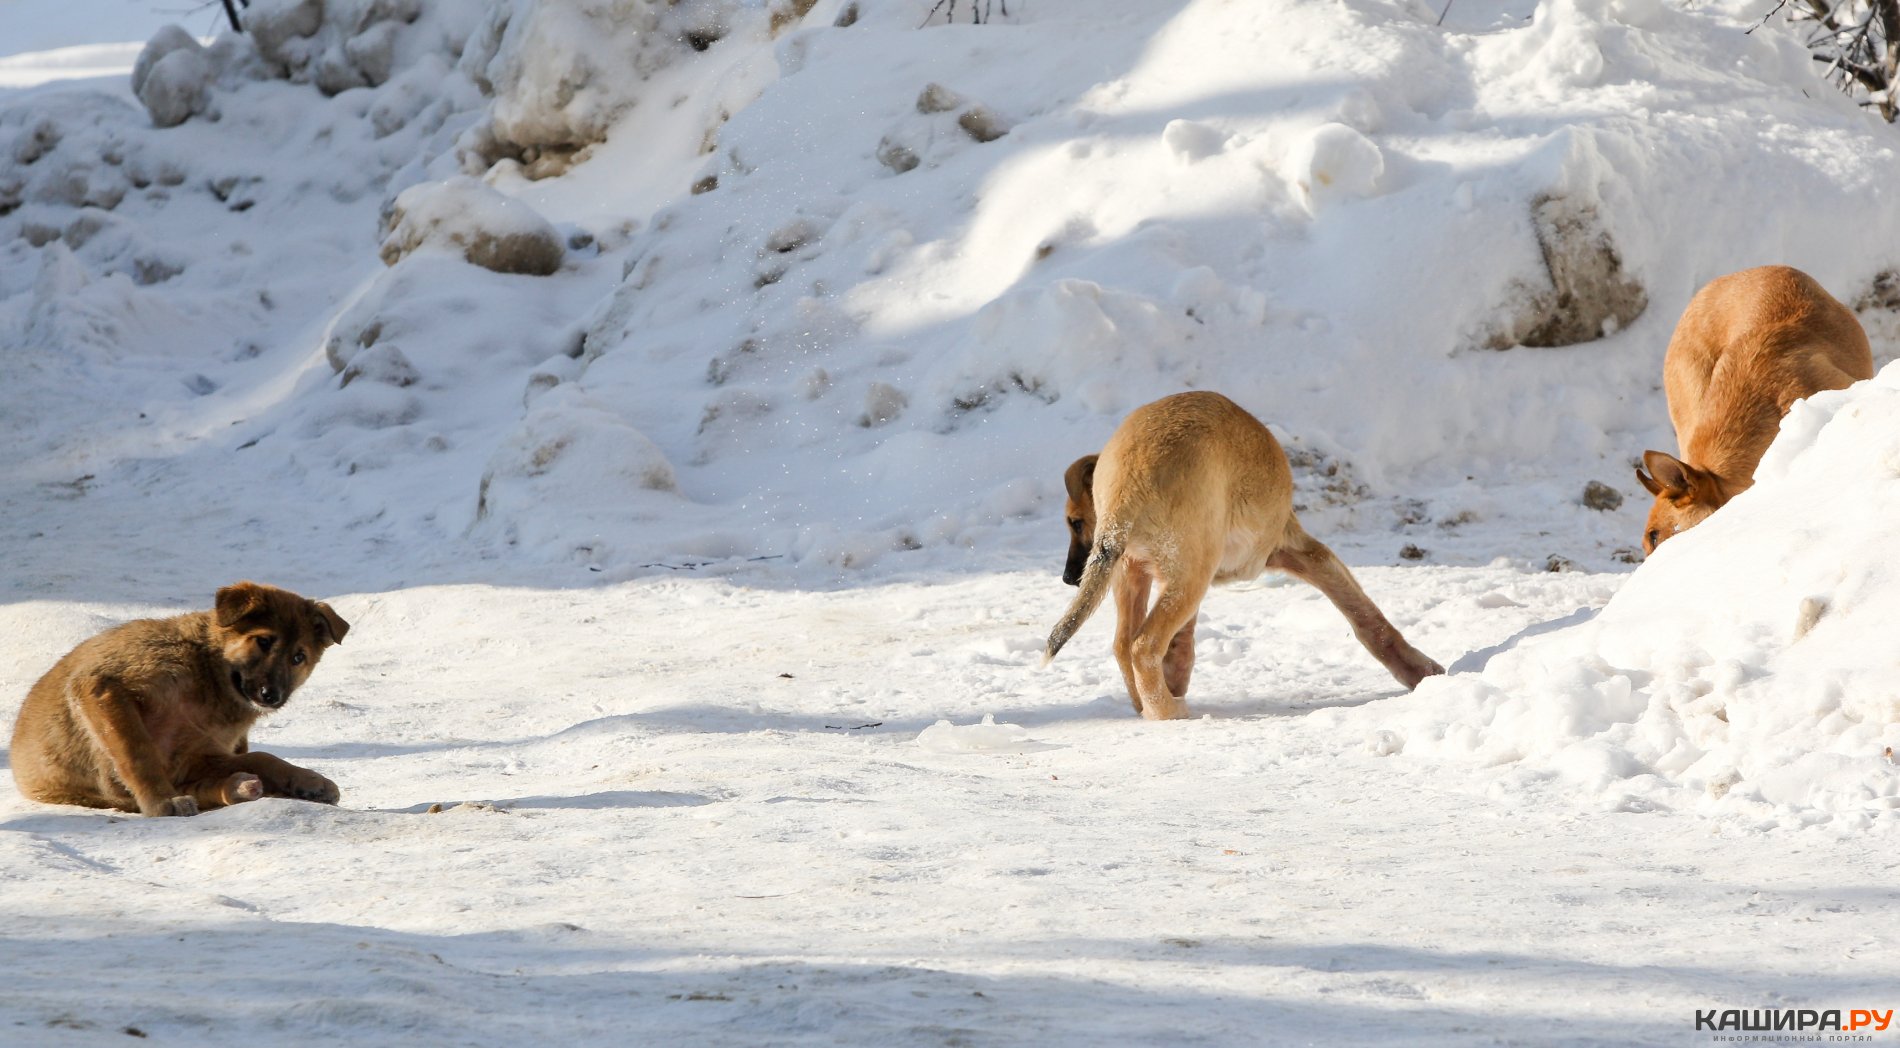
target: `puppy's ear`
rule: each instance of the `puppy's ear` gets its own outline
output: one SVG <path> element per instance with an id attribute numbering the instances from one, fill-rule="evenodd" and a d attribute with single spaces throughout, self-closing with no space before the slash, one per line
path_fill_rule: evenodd
<path id="1" fill-rule="evenodd" d="M 1649 450 L 1644 453 L 1643 461 L 1650 477 L 1646 481 L 1639 472 L 1639 479 L 1652 494 L 1671 499 L 1677 499 L 1694 491 L 1702 475 L 1700 471 L 1663 452 Z"/>
<path id="2" fill-rule="evenodd" d="M 320 636 L 325 646 L 341 643 L 350 628 L 349 624 L 326 603 L 318 601 L 310 602 Z"/>
<path id="3" fill-rule="evenodd" d="M 263 587 L 249 581 L 241 581 L 218 590 L 215 605 L 215 619 L 220 627 L 230 628 L 265 605 L 266 596 Z"/>
<path id="4" fill-rule="evenodd" d="M 1092 484 L 1099 455 L 1090 454 L 1077 460 L 1065 471 L 1064 477 L 1065 487 L 1070 498 L 1080 503 L 1086 503 L 1092 500 Z"/>

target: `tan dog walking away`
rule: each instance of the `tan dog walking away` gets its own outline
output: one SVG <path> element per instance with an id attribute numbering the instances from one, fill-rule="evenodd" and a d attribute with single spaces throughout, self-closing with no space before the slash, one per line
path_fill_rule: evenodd
<path id="1" fill-rule="evenodd" d="M 1405 642 L 1330 549 L 1304 532 L 1293 514 L 1291 470 L 1282 448 L 1264 425 L 1225 396 L 1209 392 L 1189 392 L 1164 398 L 1131 412 L 1098 455 L 1082 457 L 1065 472 L 1071 545 L 1064 580 L 1081 589 L 1049 638 L 1044 662 L 1051 659 L 1099 606 L 1112 580 L 1119 615 L 1113 650 L 1137 712 L 1153 720 L 1188 716 L 1184 702 L 1194 659 L 1194 628 L 1200 604 L 1210 585 L 1253 579 L 1270 567 L 1317 587 L 1346 617 L 1360 642 L 1408 689 L 1444 668 Z"/>
<path id="2" fill-rule="evenodd" d="M 1824 390 L 1839 389 L 1874 375 L 1870 344 L 1855 315 L 1803 272 L 1786 266 L 1764 266 L 1716 278 L 1695 294 L 1676 327 L 1664 357 L 1664 384 L 1680 457 L 1646 450 L 1636 478 L 1656 499 L 1648 518 L 1643 545 L 1646 553 L 1675 534 L 1693 527 L 1753 483 L 1754 471 L 1793 402 Z"/>
<path id="3" fill-rule="evenodd" d="M 328 606 L 273 587 L 243 581 L 218 591 L 214 611 L 128 622 L 79 644 L 33 686 L 18 716 L 10 750 L 11 769 L 23 794 L 37 801 L 136 811 L 149 816 L 181 815 L 270 795 L 335 804 L 340 794 L 331 780 L 266 753 L 249 752 L 248 733 L 261 714 L 280 707 L 312 671 L 325 648 L 342 640 L 350 626 Z"/>

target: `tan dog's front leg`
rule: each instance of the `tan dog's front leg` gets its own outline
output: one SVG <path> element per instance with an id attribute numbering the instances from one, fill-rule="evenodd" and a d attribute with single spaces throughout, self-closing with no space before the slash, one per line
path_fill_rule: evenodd
<path id="1" fill-rule="evenodd" d="M 169 779 L 165 761 L 147 731 L 134 698 L 120 688 L 103 681 L 76 681 L 73 701 L 84 726 L 111 763 L 110 772 L 131 793 L 141 813 L 147 816 L 189 816 L 199 814 L 194 797 L 180 793 Z"/>
<path id="2" fill-rule="evenodd" d="M 1362 645 L 1409 691 L 1426 677 L 1445 673 L 1443 667 L 1409 644 L 1360 587 L 1348 569 L 1329 548 L 1305 533 L 1295 522 L 1289 524 L 1289 543 L 1269 558 L 1268 565 L 1318 588 L 1346 618 Z"/>

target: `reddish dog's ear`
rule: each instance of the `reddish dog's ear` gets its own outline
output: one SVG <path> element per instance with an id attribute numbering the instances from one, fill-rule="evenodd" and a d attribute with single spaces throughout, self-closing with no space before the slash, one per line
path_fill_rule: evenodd
<path id="1" fill-rule="evenodd" d="M 1086 504 L 1092 500 L 1092 483 L 1099 455 L 1090 454 L 1075 461 L 1065 472 L 1064 477 L 1065 487 L 1070 498 L 1079 503 Z"/>
<path id="2" fill-rule="evenodd" d="M 1644 465 L 1638 465 L 1635 469 L 1635 475 L 1641 486 L 1653 496 L 1658 496 L 1662 494 L 1662 486 L 1650 473 Z"/>
<path id="3" fill-rule="evenodd" d="M 1639 478 L 1653 495 L 1672 499 L 1679 498 L 1692 492 L 1702 472 L 1663 452 L 1649 450 L 1644 453 L 1643 462 L 1650 476 L 1646 479 L 1639 470 Z"/>
<path id="4" fill-rule="evenodd" d="M 250 581 L 241 581 L 218 590 L 215 605 L 215 619 L 220 627 L 230 628 L 265 604 L 264 588 Z"/>
<path id="5" fill-rule="evenodd" d="M 341 643 L 351 626 L 326 603 L 318 601 L 311 603 L 319 633 L 325 646 Z"/>

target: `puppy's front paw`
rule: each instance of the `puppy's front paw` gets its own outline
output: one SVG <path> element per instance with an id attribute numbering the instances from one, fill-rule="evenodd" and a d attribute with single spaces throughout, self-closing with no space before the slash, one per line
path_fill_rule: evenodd
<path id="1" fill-rule="evenodd" d="M 288 782 L 290 795 L 296 798 L 324 804 L 336 804 L 340 798 L 340 790 L 334 782 L 319 774 L 306 770 L 300 769 Z"/>
<path id="2" fill-rule="evenodd" d="M 144 814 L 153 817 L 176 816 L 194 816 L 199 814 L 199 808 L 195 800 L 189 796 L 176 796 L 158 804 Z"/>
<path id="3" fill-rule="evenodd" d="M 223 799 L 227 805 L 240 803 L 258 799 L 264 795 L 264 785 L 259 776 L 249 773 L 237 772 L 227 777 L 222 788 Z"/>

